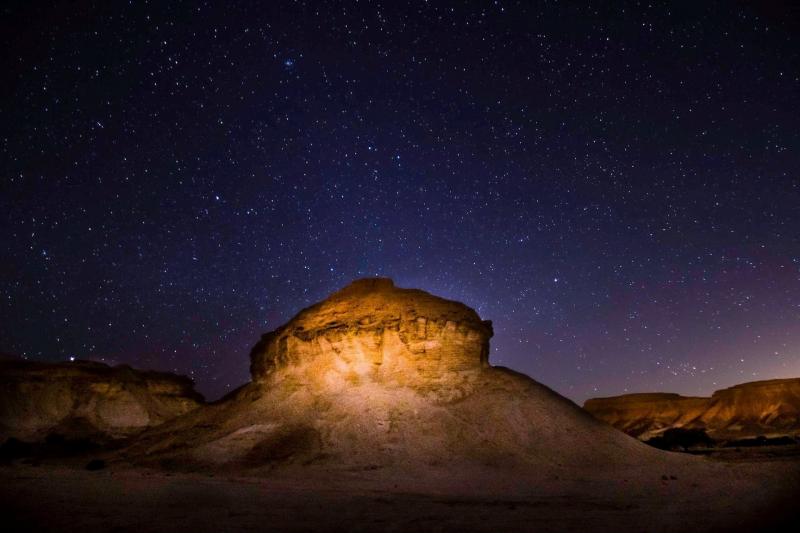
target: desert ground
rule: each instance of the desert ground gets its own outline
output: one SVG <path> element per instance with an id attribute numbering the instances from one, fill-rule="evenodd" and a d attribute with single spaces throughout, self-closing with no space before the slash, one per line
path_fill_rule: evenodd
<path id="1" fill-rule="evenodd" d="M 412 531 L 467 532 L 516 531 L 587 532 L 792 531 L 798 517 L 797 496 L 800 492 L 800 458 L 791 453 L 768 454 L 761 449 L 751 461 L 741 451 L 734 462 L 697 457 L 693 466 L 677 468 L 656 477 L 634 469 L 623 471 L 588 467 L 584 474 L 566 472 L 537 477 L 536 472 L 525 472 L 500 482 L 492 471 L 450 472 L 444 467 L 427 472 L 424 480 L 400 473 L 331 471 L 327 475 L 311 474 L 302 467 L 276 470 L 272 474 L 245 475 L 193 472 L 171 472 L 114 465 L 95 471 L 85 470 L 82 457 L 69 462 L 27 464 L 18 462 L 0 468 L 0 497 L 6 531 L 133 532 L 365 531 L 408 532 Z"/>

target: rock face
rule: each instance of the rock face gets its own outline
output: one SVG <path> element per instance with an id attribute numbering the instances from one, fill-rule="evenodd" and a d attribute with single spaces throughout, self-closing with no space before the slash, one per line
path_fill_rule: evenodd
<path id="1" fill-rule="evenodd" d="M 124 456 L 135 462 L 208 467 L 215 465 L 254 469 L 299 466 L 328 472 L 332 469 L 362 472 L 380 471 L 383 480 L 391 474 L 433 477 L 432 471 L 454 472 L 453 465 L 464 467 L 529 469 L 537 474 L 570 465 L 583 467 L 586 462 L 610 468 L 661 457 L 658 452 L 593 419 L 576 405 L 526 376 L 488 364 L 490 325 L 465 305 L 436 297 L 422 291 L 397 288 L 389 279 L 359 280 L 303 311 L 285 325 L 263 336 L 251 353 L 253 380 L 221 401 L 146 432 Z"/>
<path id="2" fill-rule="evenodd" d="M 794 435 L 800 434 L 800 378 L 791 378 L 746 383 L 714 392 L 710 398 L 700 397 L 684 397 L 676 394 L 660 393 L 631 394 L 614 397 L 591 399 L 585 402 L 584 408 L 594 416 L 633 436 L 646 440 L 658 435 L 671 428 L 703 429 L 713 438 L 720 440 L 748 438 L 762 435 L 767 436 Z"/>
<path id="3" fill-rule="evenodd" d="M 46 363 L 4 358 L 0 360 L 0 443 L 10 436 L 25 441 L 39 441 L 52 434 L 57 434 L 70 439 L 85 438 L 102 440 L 128 437 L 190 411 L 202 405 L 202 397 L 194 391 L 192 382 L 187 378 L 165 373 L 136 371 L 126 366 L 110 367 L 100 363 L 82 361 L 67 363 Z"/>
<path id="4" fill-rule="evenodd" d="M 629 394 L 615 397 L 590 399 L 585 402 L 584 409 L 600 420 L 604 421 L 632 436 L 645 440 L 655 436 L 672 427 L 695 428 L 692 424 L 706 408 L 709 399 L 700 397 L 686 397 L 671 393 L 642 393 L 640 394 Z"/>
<path id="5" fill-rule="evenodd" d="M 397 288 L 389 278 L 361 279 L 337 292 L 324 301 L 302 311 L 287 324 L 263 336 L 251 353 L 251 370 L 254 382 L 267 382 L 276 375 L 297 385 L 336 392 L 361 383 L 379 383 L 387 387 L 411 387 L 421 391 L 432 391 L 465 379 L 465 373 L 488 366 L 489 340 L 492 335 L 491 322 L 481 320 L 475 311 L 460 303 L 442 299 L 419 290 Z"/>

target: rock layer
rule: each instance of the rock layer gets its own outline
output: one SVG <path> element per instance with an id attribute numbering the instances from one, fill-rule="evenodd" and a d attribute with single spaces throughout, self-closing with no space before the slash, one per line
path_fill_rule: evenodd
<path id="1" fill-rule="evenodd" d="M 591 399 L 585 402 L 584 408 L 594 416 L 633 436 L 646 440 L 658 435 L 671 428 L 704 429 L 712 438 L 724 440 L 763 436 L 795 435 L 800 434 L 800 378 L 792 378 L 750 382 L 714 392 L 711 397 L 687 397 L 669 393 L 629 394 L 615 397 Z"/>
<path id="2" fill-rule="evenodd" d="M 111 367 L 100 363 L 81 361 L 66 363 L 47 363 L 5 358 L 0 360 L 0 442 L 10 437 L 25 441 L 38 441 L 54 433 L 67 438 L 113 439 L 128 437 L 190 411 L 202 405 L 202 396 L 195 392 L 191 381 L 187 378 L 166 373 L 138 371 L 126 366 Z"/>
<path id="3" fill-rule="evenodd" d="M 475 311 L 460 303 L 439 298 L 419 290 L 396 288 L 390 279 L 374 278 L 356 281 L 320 303 L 303 310 L 284 326 L 264 335 L 251 354 L 251 370 L 254 381 L 263 382 L 279 378 L 318 389 L 339 390 L 363 382 L 373 382 L 388 386 L 400 386 L 431 389 L 464 382 L 464 373 L 488 366 L 489 340 L 492 335 L 491 322 L 481 320 Z"/>

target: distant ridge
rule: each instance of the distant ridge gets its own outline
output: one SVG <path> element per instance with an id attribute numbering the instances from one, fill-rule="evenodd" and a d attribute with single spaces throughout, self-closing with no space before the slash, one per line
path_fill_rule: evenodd
<path id="1" fill-rule="evenodd" d="M 762 436 L 800 435 L 800 377 L 749 382 L 716 391 L 709 397 L 687 397 L 672 393 L 639 393 L 587 400 L 583 407 L 592 415 L 641 440 L 647 440 L 658 435 L 671 428 L 704 429 L 712 438 L 724 440 Z"/>
<path id="2" fill-rule="evenodd" d="M 194 390 L 192 381 L 186 377 L 161 372 L 136 370 L 126 365 L 110 366 L 103 363 L 83 360 L 54 362 L 31 361 L 1 354 L 0 359 L 0 443 L 10 438 L 31 442 L 45 441 L 49 436 L 56 435 L 70 439 L 89 439 L 98 442 L 132 436 L 172 418 L 182 415 L 202 405 L 203 397 Z"/>

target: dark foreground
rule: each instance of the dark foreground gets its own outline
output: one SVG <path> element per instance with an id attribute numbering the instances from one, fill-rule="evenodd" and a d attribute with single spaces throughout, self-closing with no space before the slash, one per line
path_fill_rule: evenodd
<path id="1" fill-rule="evenodd" d="M 636 472 L 611 472 L 590 468 L 581 476 L 550 476 L 501 487 L 456 479 L 449 490 L 446 471 L 429 485 L 405 481 L 420 490 L 410 490 L 401 483 L 385 482 L 379 472 L 339 474 L 328 479 L 310 478 L 300 471 L 255 477 L 176 473 L 118 467 L 89 471 L 77 465 L 42 465 L 18 464 L 0 467 L 0 503 L 4 531 L 131 532 L 233 532 L 264 531 L 519 532 L 524 531 L 593 532 L 795 531 L 798 516 L 797 497 L 800 493 L 800 462 L 789 456 L 766 462 L 762 455 L 757 462 L 726 464 L 716 479 L 684 472 L 665 473 L 655 479 L 636 477 Z"/>

